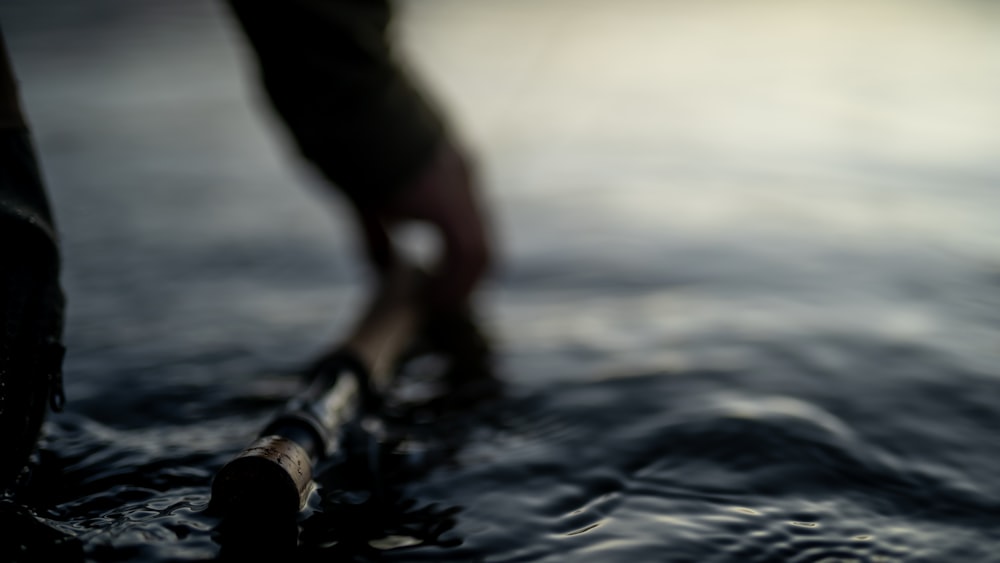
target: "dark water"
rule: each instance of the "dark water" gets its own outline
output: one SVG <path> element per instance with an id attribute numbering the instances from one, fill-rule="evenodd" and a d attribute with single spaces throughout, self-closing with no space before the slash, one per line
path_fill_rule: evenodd
<path id="1" fill-rule="evenodd" d="M 405 403 L 383 422 L 394 441 L 359 435 L 356 458 L 326 467 L 302 517 L 290 526 L 227 532 L 205 511 L 213 473 L 247 444 L 298 383 L 289 373 L 340 334 L 358 311 L 367 279 L 356 259 L 348 216 L 292 154 L 256 95 L 242 46 L 221 5 L 197 0 L 139 8 L 128 2 L 4 2 L 3 19 L 66 244 L 65 284 L 70 297 L 66 411 L 51 417 L 30 484 L 0 507 L 4 553 L 18 560 L 168 562 L 268 557 L 285 561 L 426 561 L 915 562 L 1000 561 L 1000 413 L 999 207 L 1000 14 L 987 2 L 762 3 L 560 2 L 479 3 L 435 0 L 402 4 L 401 39 L 478 148 L 505 260 L 482 294 L 485 324 L 495 337 L 505 396 L 432 415 Z"/>

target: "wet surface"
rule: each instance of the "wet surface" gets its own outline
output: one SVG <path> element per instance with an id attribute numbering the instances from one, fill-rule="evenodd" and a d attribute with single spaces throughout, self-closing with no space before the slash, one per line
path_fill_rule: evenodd
<path id="1" fill-rule="evenodd" d="M 477 150 L 505 261 L 483 293 L 483 320 L 496 339 L 506 394 L 488 403 L 430 414 L 405 401 L 384 423 L 401 442 L 378 448 L 362 433 L 353 459 L 327 467 L 299 522 L 223 530 L 205 510 L 213 473 L 248 442 L 296 385 L 288 373 L 340 335 L 362 305 L 367 277 L 355 251 L 349 215 L 311 172 L 300 165 L 259 98 L 242 43 L 221 4 L 192 0 L 145 8 L 104 0 L 86 4 L 8 2 L 0 12 L 63 236 L 68 295 L 67 411 L 51 418 L 31 483 L 0 507 L 5 552 L 70 561 L 207 561 L 269 552 L 293 561 L 997 561 L 998 337 L 1000 134 L 1000 14 L 989 2 L 753 3 L 427 1 L 401 3 L 400 41 Z"/>

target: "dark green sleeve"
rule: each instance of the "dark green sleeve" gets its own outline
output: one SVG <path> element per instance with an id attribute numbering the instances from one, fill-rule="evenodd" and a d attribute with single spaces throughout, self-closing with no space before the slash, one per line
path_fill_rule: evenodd
<path id="1" fill-rule="evenodd" d="M 255 54 L 263 86 L 278 115 L 282 118 L 303 156 L 316 165 L 333 184 L 353 199 L 363 202 L 384 197 L 412 177 L 430 158 L 445 134 L 441 118 L 393 55 L 388 31 L 392 13 L 387 0 L 228 0 L 234 14 Z"/>

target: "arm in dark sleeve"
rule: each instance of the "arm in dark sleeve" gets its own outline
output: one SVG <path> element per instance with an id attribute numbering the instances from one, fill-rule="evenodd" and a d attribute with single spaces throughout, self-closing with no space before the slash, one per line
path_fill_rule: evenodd
<path id="1" fill-rule="evenodd" d="M 444 126 L 439 115 L 394 58 L 387 34 L 392 12 L 387 0 L 228 0 L 231 7 L 256 56 L 263 86 L 277 113 L 282 118 L 303 156 L 350 198 L 360 203 L 379 200 L 413 177 L 431 159 L 444 137 Z"/>

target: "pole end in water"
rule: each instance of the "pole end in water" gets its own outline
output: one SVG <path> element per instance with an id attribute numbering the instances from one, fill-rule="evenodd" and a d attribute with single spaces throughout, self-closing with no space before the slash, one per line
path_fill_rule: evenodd
<path id="1" fill-rule="evenodd" d="M 305 504 L 312 479 L 311 460 L 307 451 L 294 441 L 280 436 L 272 435 L 261 437 L 223 467 L 216 475 L 212 483 L 210 510 L 225 516 L 261 516 L 278 517 L 297 514 Z"/>

